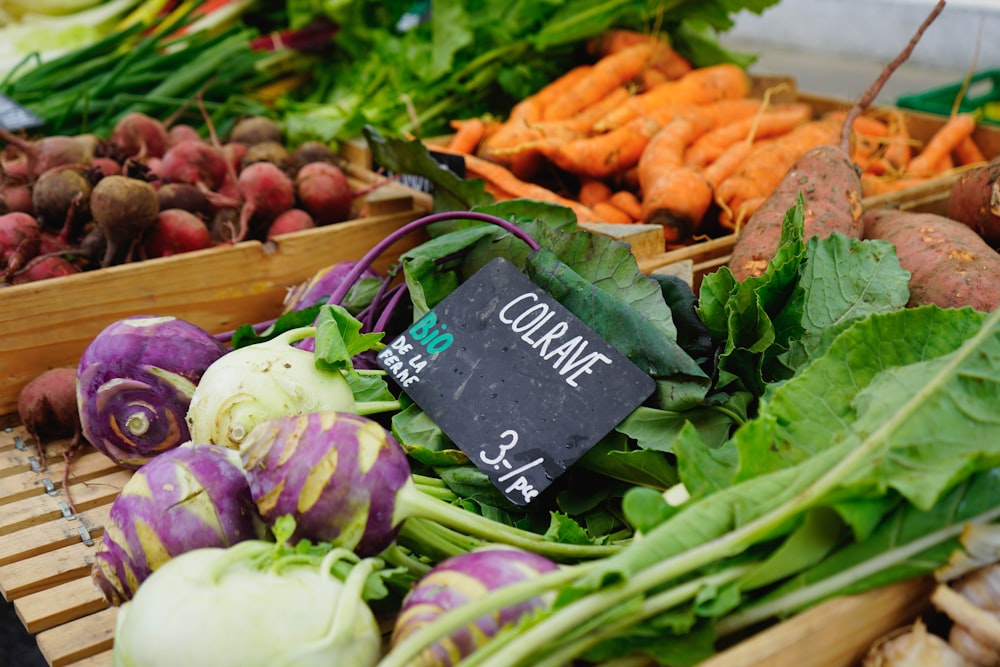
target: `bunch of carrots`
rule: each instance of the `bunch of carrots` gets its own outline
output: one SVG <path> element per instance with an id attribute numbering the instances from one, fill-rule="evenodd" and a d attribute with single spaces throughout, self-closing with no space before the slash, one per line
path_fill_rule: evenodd
<path id="1" fill-rule="evenodd" d="M 675 52 L 665 38 L 624 30 L 612 30 L 590 44 L 593 62 L 579 65 L 515 105 L 505 119 L 470 118 L 452 121 L 454 132 L 442 149 L 465 155 L 468 176 L 484 179 L 488 190 L 497 200 L 530 197 L 561 203 L 574 209 L 581 222 L 660 224 L 664 229 L 666 247 L 682 245 L 699 236 L 738 232 L 743 222 L 759 207 L 798 158 L 815 146 L 839 143 L 846 111 L 816 115 L 808 103 L 771 101 L 773 90 L 756 97 L 748 72 L 733 63 L 696 67 Z M 976 117 L 956 112 L 923 147 L 908 134 L 905 115 L 896 108 L 871 108 L 853 122 L 852 154 L 863 175 L 865 197 L 913 186 L 955 168 L 983 162 L 986 158 L 973 139 Z"/>

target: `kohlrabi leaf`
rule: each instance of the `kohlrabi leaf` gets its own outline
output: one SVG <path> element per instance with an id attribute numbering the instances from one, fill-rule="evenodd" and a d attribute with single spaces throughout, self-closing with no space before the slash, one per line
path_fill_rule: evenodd
<path id="1" fill-rule="evenodd" d="M 676 468 L 662 453 L 650 450 L 637 450 L 630 447 L 626 438 L 619 434 L 612 434 L 602 439 L 582 456 L 577 465 L 606 477 L 623 481 L 636 485 L 659 489 L 666 489 L 678 481 Z"/>
<path id="2" fill-rule="evenodd" d="M 343 307 L 335 304 L 321 306 L 316 323 L 316 333 L 315 354 L 318 366 L 326 370 L 353 369 L 352 357 L 362 352 L 373 350 L 378 351 L 384 347 L 383 332 L 361 333 L 362 324 Z"/>
<path id="3" fill-rule="evenodd" d="M 778 337 L 791 341 L 791 349 L 781 357 L 788 369 L 794 370 L 810 359 L 820 355 L 836 334 L 854 321 L 874 313 L 890 312 L 904 308 L 909 298 L 909 273 L 900 267 L 893 244 L 875 240 L 858 240 L 836 233 L 822 239 L 814 236 L 809 240 L 799 282 L 786 307 L 774 320 L 777 330 L 787 329 L 790 334 Z"/>
<path id="4" fill-rule="evenodd" d="M 858 394 L 881 372 L 934 358 L 955 351 L 977 331 L 983 320 L 983 315 L 970 309 L 958 310 L 929 306 L 892 312 L 859 320 L 834 340 L 824 356 L 814 361 L 795 377 L 773 388 L 761 401 L 758 420 L 735 433 L 731 445 L 738 449 L 740 463 L 736 480 L 746 479 L 805 459 L 833 443 L 829 435 L 842 430 L 857 419 Z M 885 403 L 885 397 L 873 395 L 871 399 L 877 406 Z"/>
<path id="5" fill-rule="evenodd" d="M 543 248 L 531 254 L 526 268 L 528 276 L 589 326 L 605 340 L 621 352 L 646 373 L 655 376 L 675 378 L 679 381 L 707 387 L 708 379 L 704 372 L 677 344 L 674 338 L 664 331 L 669 317 L 669 308 L 653 311 L 641 310 L 603 290 L 599 289 L 564 263 L 552 252 Z M 662 300 L 657 289 L 655 298 Z"/>
<path id="6" fill-rule="evenodd" d="M 278 317 L 274 322 L 258 333 L 252 324 L 243 324 L 235 330 L 231 339 L 231 345 L 234 350 L 249 345 L 267 341 L 287 331 L 313 325 L 314 321 L 320 310 L 322 303 L 305 309 L 291 311 Z"/>

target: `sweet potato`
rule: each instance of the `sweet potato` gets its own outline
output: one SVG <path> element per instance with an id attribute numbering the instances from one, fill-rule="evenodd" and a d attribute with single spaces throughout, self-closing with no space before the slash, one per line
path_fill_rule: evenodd
<path id="1" fill-rule="evenodd" d="M 964 172 L 953 185 L 949 195 L 946 213 L 947 217 L 966 224 L 986 241 L 992 248 L 1000 248 L 1000 156 L 996 156 L 986 165 Z"/>
<path id="2" fill-rule="evenodd" d="M 863 233 L 861 221 L 863 191 L 859 168 L 853 161 L 851 142 L 855 121 L 872 103 L 890 76 L 909 56 L 922 34 L 944 8 L 944 1 L 939 1 L 907 45 L 894 60 L 890 62 L 847 114 L 842 122 L 839 145 L 819 145 L 805 152 L 785 174 L 777 187 L 754 212 L 739 233 L 728 266 L 738 280 L 763 274 L 778 248 L 785 213 L 797 203 L 800 192 L 805 201 L 804 235 L 806 239 L 816 236 L 823 238 L 837 231 L 855 239 Z"/>
<path id="3" fill-rule="evenodd" d="M 932 304 L 947 308 L 968 306 L 989 313 L 1000 305 L 1000 255 L 969 227 L 948 217 L 932 213 L 910 212 L 891 209 L 872 209 L 863 214 L 864 238 L 888 241 L 895 245 L 900 265 L 911 273 L 909 307 Z"/>
<path id="4" fill-rule="evenodd" d="M 860 174 L 838 146 L 826 145 L 811 149 L 796 162 L 760 207 L 750 217 L 738 236 L 728 265 L 738 279 L 761 275 L 776 252 L 779 244 L 783 219 L 786 211 L 794 205 L 800 192 L 805 202 L 804 217 L 804 238 L 814 236 L 825 237 L 837 231 L 853 238 L 861 237 L 862 195 Z"/>

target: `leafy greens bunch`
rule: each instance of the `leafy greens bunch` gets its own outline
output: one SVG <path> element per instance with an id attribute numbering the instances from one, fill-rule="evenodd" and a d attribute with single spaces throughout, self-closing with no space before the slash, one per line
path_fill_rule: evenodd
<path id="1" fill-rule="evenodd" d="M 288 0 L 288 22 L 293 29 L 306 25 L 319 16 L 339 25 L 335 52 L 307 94 L 298 97 L 284 108 L 287 133 L 294 144 L 309 139 L 325 141 L 342 140 L 359 136 L 363 125 L 370 124 L 390 133 L 432 136 L 448 131 L 447 120 L 507 110 L 516 102 L 588 57 L 583 50 L 586 40 L 611 27 L 630 27 L 670 35 L 674 48 L 700 66 L 729 60 L 749 64 L 751 57 L 724 51 L 715 36 L 733 26 L 732 16 L 742 10 L 760 13 L 776 0 L 648 0 L 640 3 L 627 0 L 559 0 L 547 2 L 460 2 L 456 0 L 393 0 L 389 2 L 357 0 L 313 2 Z"/>
<path id="2" fill-rule="evenodd" d="M 995 480 L 1000 454 L 1000 313 L 986 314 L 969 309 L 907 308 L 907 277 L 889 244 L 840 237 L 803 239 L 801 202 L 787 213 L 781 248 L 765 275 L 738 283 L 727 268 L 705 277 L 696 301 L 668 280 L 642 276 L 616 242 L 575 231 L 572 216 L 530 200 L 492 203 L 475 181 L 465 182 L 436 165 L 419 143 L 383 138 L 368 129 L 369 143 L 378 162 L 399 173 L 418 173 L 433 180 L 439 207 L 487 211 L 517 220 L 540 244 L 533 252 L 508 235 L 472 223 L 444 228 L 401 260 L 415 311 L 432 307 L 467 273 L 496 255 L 504 255 L 656 379 L 660 390 L 583 459 L 570 476 L 593 472 L 619 481 L 617 509 L 607 511 L 636 533 L 633 541 L 614 555 L 576 566 L 570 578 L 563 571 L 505 588 L 443 616 L 395 647 L 379 665 L 400 666 L 423 647 L 480 615 L 548 591 L 559 591 L 555 608 L 500 634 L 460 664 L 465 666 L 560 665 L 577 656 L 597 660 L 639 651 L 667 665 L 692 665 L 713 654 L 717 639 L 796 611 L 835 594 L 860 591 L 927 573 L 948 560 L 966 523 L 995 522 L 1000 506 Z M 412 406 L 395 417 L 392 425 L 411 454 L 446 472 L 465 469 L 443 436 Z M 609 332 L 607 321 L 623 323 Z M 587 531 L 600 524 L 584 520 Z"/>

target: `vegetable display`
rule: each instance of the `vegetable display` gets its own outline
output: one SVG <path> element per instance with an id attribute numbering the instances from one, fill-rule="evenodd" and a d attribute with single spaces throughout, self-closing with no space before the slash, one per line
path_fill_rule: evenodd
<path id="1" fill-rule="evenodd" d="M 710 40 L 734 6 L 683 2 L 655 8 L 662 32 L 645 25 L 652 7 L 610 0 L 473 12 L 445 0 L 424 20 L 394 3 L 289 4 L 296 28 L 319 11 L 340 30 L 329 73 L 350 56 L 356 69 L 307 100 L 288 96 L 265 117 L 194 96 L 203 126 L 140 110 L 94 105 L 106 135 L 72 130 L 76 103 L 62 100 L 66 129 L 44 137 L 5 136 L 0 244 L 3 278 L 13 283 L 46 260 L 88 258 L 100 267 L 342 221 L 353 213 L 355 197 L 331 147 L 346 132 L 362 132 L 374 162 L 388 172 L 425 178 L 434 188 L 435 212 L 401 225 L 355 260 L 331 264 L 289 291 L 271 319 L 212 334 L 168 314 L 125 317 L 95 336 L 76 368 L 44 376 L 24 394 L 23 424 L 41 447 L 47 437 L 82 438 L 132 475 L 108 511 L 91 569 L 93 584 L 115 609 L 114 665 L 300 665 L 531 667 L 623 664 L 694 666 L 740 638 L 831 598 L 973 564 L 1000 521 L 1000 418 L 999 259 L 978 222 L 860 206 L 874 176 L 927 177 L 949 160 L 985 161 L 968 143 L 976 124 L 958 115 L 919 154 L 898 155 L 906 129 L 868 107 L 892 66 L 852 110 L 815 119 L 805 105 L 752 96 L 746 70 Z M 652 379 L 655 391 L 526 505 L 515 505 L 375 358 L 497 257 L 509 263 Z M 692 287 L 674 275 L 644 275 L 628 244 L 581 228 L 580 221 L 655 222 L 671 245 L 723 228 L 741 233 L 733 258 Z M 168 35 L 179 47 L 125 55 L 116 75 L 131 79 L 129 65 L 173 63 L 189 33 L 177 26 L 129 36 L 136 53 Z M 439 150 L 463 157 L 467 179 L 434 160 L 425 134 L 453 118 L 455 134 Z M 504 120 L 482 113 L 489 85 L 491 76 L 513 104 Z M 378 273 L 372 264 L 405 236 L 424 236 Z M 89 50 L 99 63 L 124 42 L 120 33 Z M 42 62 L 31 69 L 36 83 L 56 74 Z M 365 95 L 332 108 L 363 80 Z M 449 24 L 454 43 L 427 42 Z M 971 186 L 981 195 L 993 185 L 988 174 Z M 446 408 L 473 415 L 457 394 Z M 180 89 L 148 102 L 179 102 Z M 461 103 L 450 86 L 470 82 Z"/>

